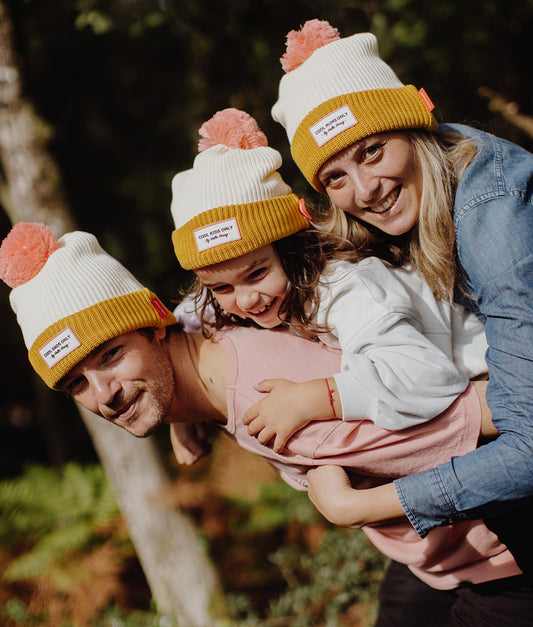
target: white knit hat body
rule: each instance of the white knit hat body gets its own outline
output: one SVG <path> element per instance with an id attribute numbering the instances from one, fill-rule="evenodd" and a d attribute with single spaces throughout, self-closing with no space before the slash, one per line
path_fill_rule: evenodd
<path id="1" fill-rule="evenodd" d="M 371 33 L 360 33 L 330 43 L 314 51 L 310 57 L 300 66 L 284 75 L 280 81 L 278 99 L 272 109 L 272 117 L 284 127 L 291 143 L 298 126 L 307 114 L 327 100 L 355 92 L 380 89 L 398 88 L 404 86 L 390 66 L 379 57 L 377 38 Z"/>
<path id="2" fill-rule="evenodd" d="M 158 328 L 176 323 L 175 318 L 154 293 L 147 289 L 121 264 L 102 249 L 94 236 L 84 232 L 67 233 L 57 243 L 52 232 L 44 224 L 19 222 L 15 224 L 0 246 L 0 278 L 12 288 L 10 300 L 28 349 L 28 357 L 34 369 L 47 385 L 53 388 L 79 363 L 106 341 L 142 328 Z"/>
<path id="3" fill-rule="evenodd" d="M 299 32 L 291 31 L 287 37 L 287 50 L 281 61 L 286 73 L 280 81 L 278 99 L 272 109 L 272 117 L 285 128 L 291 147 L 292 157 L 302 173 L 317 191 L 325 192 L 318 176 L 321 167 L 331 158 L 349 146 L 367 137 L 384 132 L 411 129 L 437 130 L 438 126 L 432 112 L 433 106 L 425 91 L 416 89 L 414 85 L 403 85 L 390 66 L 379 57 L 377 38 L 371 33 L 361 33 L 340 39 L 337 30 L 321 20 L 309 20 Z"/>
<path id="4" fill-rule="evenodd" d="M 172 195 L 171 212 L 177 230 L 200 214 L 213 209 L 235 205 L 245 205 L 256 202 L 260 202 L 291 194 L 291 189 L 282 179 L 276 170 L 283 164 L 279 152 L 269 147 L 260 147 L 250 150 L 229 148 L 224 145 L 217 145 L 201 153 L 194 160 L 193 168 L 175 175 L 172 182 Z"/>
<path id="5" fill-rule="evenodd" d="M 84 232 L 71 232 L 58 239 L 58 249 L 51 255 L 42 269 L 33 279 L 13 289 L 10 295 L 11 304 L 23 333 L 25 344 L 29 350 L 39 335 L 57 321 L 90 307 L 96 303 L 143 290 L 143 285 L 121 264 L 102 249 L 94 236 Z"/>

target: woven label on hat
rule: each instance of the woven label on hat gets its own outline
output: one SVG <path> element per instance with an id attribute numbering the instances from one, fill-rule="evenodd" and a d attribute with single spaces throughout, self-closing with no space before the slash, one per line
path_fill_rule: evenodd
<path id="1" fill-rule="evenodd" d="M 321 147 L 329 141 L 344 131 L 356 125 L 358 122 L 348 105 L 344 105 L 325 116 L 309 128 L 310 133 L 318 146 Z"/>
<path id="2" fill-rule="evenodd" d="M 56 364 L 66 357 L 82 344 L 69 326 L 59 333 L 38 350 L 41 356 L 50 369 Z"/>
<path id="3" fill-rule="evenodd" d="M 232 218 L 221 221 L 194 230 L 194 235 L 198 251 L 201 252 L 229 242 L 233 242 L 241 239 L 241 235 L 239 229 L 236 218 Z"/>

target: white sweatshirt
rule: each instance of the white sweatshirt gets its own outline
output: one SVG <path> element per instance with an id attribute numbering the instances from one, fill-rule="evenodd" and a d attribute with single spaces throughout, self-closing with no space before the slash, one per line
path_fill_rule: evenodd
<path id="1" fill-rule="evenodd" d="M 377 258 L 368 258 L 357 264 L 341 261 L 332 263 L 322 278 L 317 322 L 328 326 L 330 332 L 320 337 L 324 344 L 342 349 L 342 371 L 335 376 L 345 420 L 366 418 L 386 429 L 392 430 L 403 429 L 433 418 L 446 409 L 467 386 L 469 377 L 486 372 L 484 357 L 486 345 L 482 324 L 469 312 L 457 305 L 452 308 L 448 302 L 436 300 L 426 282 L 410 268 L 395 268 Z"/>

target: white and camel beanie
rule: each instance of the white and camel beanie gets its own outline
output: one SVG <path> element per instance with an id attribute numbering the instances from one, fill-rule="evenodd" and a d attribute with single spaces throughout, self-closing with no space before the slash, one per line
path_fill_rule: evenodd
<path id="1" fill-rule="evenodd" d="M 433 106 L 425 91 L 402 83 L 389 65 L 380 58 L 376 37 L 371 33 L 360 33 L 344 38 L 328 22 L 315 19 L 307 22 L 299 31 L 290 31 L 287 36 L 286 51 L 280 61 L 286 73 L 280 81 L 278 99 L 272 109 L 272 117 L 286 129 L 294 161 L 312 186 L 320 192 L 324 191 L 316 175 L 323 164 L 340 151 L 363 138 L 385 131 L 418 128 L 435 131 L 438 123 L 431 113 Z"/>
<path id="2" fill-rule="evenodd" d="M 45 224 L 19 222 L 15 225 L 4 240 L 0 248 L 0 278 L 11 287 L 10 301 L 23 335 L 30 361 L 34 369 L 49 387 L 54 388 L 69 371 L 101 344 L 115 337 L 145 327 L 163 327 L 175 322 L 174 316 L 151 291 L 143 287 L 131 273 L 114 258 L 105 252 L 92 234 L 78 231 L 69 233 L 57 240 Z"/>
<path id="3" fill-rule="evenodd" d="M 238 257 L 308 227 L 310 218 L 303 203 L 283 180 L 278 171 L 282 164 L 281 153 L 268 146 L 267 138 L 250 115 L 242 111 L 230 108 L 218 112 L 200 128 L 199 154 L 194 161 L 193 168 L 179 173 L 173 178 L 171 211 L 175 226 L 172 237 L 176 257 L 183 268 L 193 270 Z"/>

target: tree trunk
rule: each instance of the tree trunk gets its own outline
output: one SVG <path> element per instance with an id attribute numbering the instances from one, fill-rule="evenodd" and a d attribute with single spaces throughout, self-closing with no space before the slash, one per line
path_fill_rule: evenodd
<path id="1" fill-rule="evenodd" d="M 214 616 L 222 607 L 222 597 L 215 570 L 200 548 L 193 525 L 183 514 L 154 501 L 154 496 L 169 479 L 154 439 L 138 440 L 123 430 L 80 408 L 81 415 L 116 493 L 118 503 L 124 516 L 158 610 L 176 616 L 181 627 L 210 627 L 216 623 Z M 0 0 L 0 162 L 5 178 L 0 192 L 2 201 L 12 222 L 25 221 L 47 223 L 57 236 L 75 228 L 63 191 L 59 169 L 47 148 L 47 129 L 23 94 L 20 64 L 15 51 L 12 23 L 4 0 Z"/>

